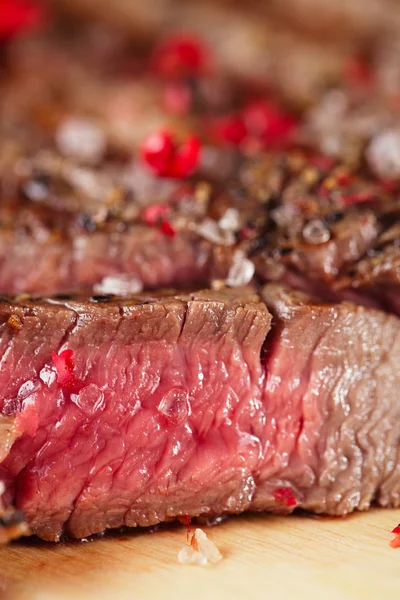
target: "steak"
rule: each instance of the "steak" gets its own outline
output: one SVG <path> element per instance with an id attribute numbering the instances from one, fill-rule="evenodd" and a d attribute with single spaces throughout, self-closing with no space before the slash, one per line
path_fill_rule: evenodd
<path id="1" fill-rule="evenodd" d="M 400 208 L 398 186 L 388 189 L 374 177 L 354 171 L 342 164 L 298 150 L 284 152 L 276 150 L 250 160 L 240 159 L 237 175 L 228 181 L 218 181 L 208 178 L 178 182 L 158 180 L 136 166 L 137 177 L 147 177 L 146 187 L 126 183 L 125 163 L 104 164 L 101 171 L 64 162 L 64 171 L 57 169 L 61 157 L 55 152 L 43 161 L 39 153 L 25 159 L 24 174 L 5 174 L 3 200 L 0 211 L 0 290 L 9 294 L 24 292 L 44 294 L 79 292 L 135 293 L 144 288 L 210 285 L 215 281 L 227 282 L 230 286 L 247 285 L 254 276 L 258 282 L 280 282 L 332 301 L 346 299 L 399 314 Z"/>
<path id="2" fill-rule="evenodd" d="M 195 82 L 180 81 L 192 95 L 192 105 L 184 115 L 171 116 L 159 100 L 175 79 L 155 78 L 150 68 L 153 53 L 138 43 L 134 49 L 126 37 L 84 26 L 59 25 L 32 38 L 19 38 L 6 47 L 0 98 L 0 291 L 6 294 L 105 293 L 127 294 L 160 287 L 233 286 L 272 281 L 298 288 L 333 302 L 347 299 L 399 315 L 399 178 L 395 127 L 399 117 L 373 89 L 367 97 L 347 84 L 342 92 L 331 90 L 307 112 L 300 116 L 300 127 L 282 107 L 275 106 L 263 88 L 255 90 L 238 76 L 234 82 L 224 74 L 194 73 Z M 179 181 L 154 176 L 144 165 L 137 150 L 144 137 L 162 125 L 186 134 L 193 131 L 202 137 L 203 150 L 196 175 Z M 209 125 L 222 116 L 224 121 L 242 115 L 244 125 L 249 116 L 257 123 L 272 116 L 272 127 L 252 150 L 254 131 L 249 128 L 250 148 L 215 141 Z M 326 143 L 335 133 L 344 143 L 335 144 L 338 160 L 314 153 L 317 146 L 326 152 Z M 289 124 L 295 128 L 284 144 L 275 133 Z M 338 95 L 344 94 L 342 112 L 334 110 Z M 386 126 L 390 128 L 389 142 L 378 138 Z M 132 73 L 131 55 L 142 65 Z M 251 98 L 257 94 L 256 111 Z"/>
<path id="3" fill-rule="evenodd" d="M 176 293 L 171 291 L 122 299 L 111 296 L 1 299 L 0 307 L 0 363 L 2 432 L 0 479 L 6 485 L 2 499 L 7 510 L 23 511 L 31 532 L 46 540 L 58 540 L 64 535 L 78 538 L 122 526 L 146 526 L 183 517 L 212 517 L 251 509 L 287 513 L 297 507 L 318 513 L 343 515 L 355 510 L 365 510 L 374 502 L 386 507 L 400 505 L 399 461 L 400 409 L 396 391 L 399 385 L 400 323 L 398 317 L 347 302 L 336 304 L 320 303 L 305 295 L 271 284 L 262 289 L 260 296 L 248 289 Z"/>

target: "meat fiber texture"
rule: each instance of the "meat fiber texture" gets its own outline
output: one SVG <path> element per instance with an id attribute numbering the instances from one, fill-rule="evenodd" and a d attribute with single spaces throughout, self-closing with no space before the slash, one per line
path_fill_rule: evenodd
<path id="1" fill-rule="evenodd" d="M 78 538 L 122 526 L 146 526 L 188 515 L 211 517 L 250 509 L 289 513 L 295 506 L 318 513 L 337 515 L 368 508 L 372 502 L 391 507 L 400 505 L 399 449 L 400 409 L 395 390 L 399 389 L 400 321 L 394 316 L 349 303 L 333 305 L 316 303 L 303 295 L 272 285 L 265 287 L 260 296 L 247 289 L 179 294 L 170 293 L 141 296 L 126 300 L 106 296 L 83 299 L 3 299 L 0 304 L 0 406 L 3 417 L 0 476 L 5 486 L 4 505 L 23 511 L 31 532 L 46 540 L 58 540 L 64 535 Z M 55 366 L 51 355 L 69 349 L 73 354 L 71 377 L 66 379 Z M 282 488 L 296 500 L 288 507 L 282 498 Z"/>

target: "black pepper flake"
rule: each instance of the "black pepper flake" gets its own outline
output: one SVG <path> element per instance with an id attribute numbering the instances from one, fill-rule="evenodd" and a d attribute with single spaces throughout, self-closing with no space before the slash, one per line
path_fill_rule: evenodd
<path id="1" fill-rule="evenodd" d="M 293 247 L 288 246 L 279 249 L 279 253 L 283 256 L 287 255 L 293 251 Z"/>
<path id="2" fill-rule="evenodd" d="M 36 173 L 29 179 L 25 183 L 22 188 L 22 192 L 24 197 L 32 201 L 42 201 L 48 198 L 50 192 L 51 178 L 49 174 L 43 173 Z"/>
<path id="3" fill-rule="evenodd" d="M 70 294 L 65 293 L 62 293 L 54 295 L 54 299 L 57 300 L 63 301 L 63 300 L 67 301 L 72 299 L 74 297 Z"/>
<path id="4" fill-rule="evenodd" d="M 268 240 L 270 236 L 270 232 L 267 232 L 263 233 L 253 241 L 251 251 L 250 250 L 249 256 L 253 256 L 253 255 L 267 246 Z"/>
<path id="5" fill-rule="evenodd" d="M 96 231 L 97 227 L 97 226 L 91 215 L 86 213 L 83 213 L 79 215 L 78 220 L 78 224 L 88 232 L 92 232 Z"/>
<path id="6" fill-rule="evenodd" d="M 114 299 L 116 295 L 112 294 L 106 294 L 104 295 L 95 295 L 91 296 L 91 300 L 94 302 L 108 302 Z"/>
<path id="7" fill-rule="evenodd" d="M 334 223 L 338 222 L 344 218 L 344 212 L 340 211 L 336 211 L 331 213 L 323 218 L 323 220 L 324 224 L 328 226 Z"/>

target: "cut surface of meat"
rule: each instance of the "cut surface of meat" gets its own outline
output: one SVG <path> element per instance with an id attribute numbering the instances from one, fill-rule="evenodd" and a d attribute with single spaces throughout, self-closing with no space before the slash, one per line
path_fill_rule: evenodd
<path id="1" fill-rule="evenodd" d="M 27 304 L 23 307 L 3 305 L 2 346 L 11 371 L 1 378 L 3 392 L 2 412 L 23 418 L 29 432 L 16 441 L 0 471 L 9 495 L 24 512 L 32 531 L 45 539 L 58 539 L 62 532 L 77 537 L 123 525 L 149 525 L 191 512 L 197 514 L 229 511 L 229 502 L 237 508 L 247 505 L 246 484 L 258 459 L 258 446 L 248 428 L 260 399 L 260 381 L 263 376 L 259 355 L 270 324 L 270 315 L 257 296 L 205 294 L 115 302 L 104 297 L 81 303 L 70 300 Z M 64 348 L 74 351 L 74 385 L 63 388 L 52 365 L 51 353 L 56 351 L 61 359 Z M 3 321 L 10 312 L 19 316 L 24 325 L 17 333 Z"/>
<path id="2" fill-rule="evenodd" d="M 15 440 L 3 439 L 0 478 L 5 484 L 4 503 L 22 511 L 32 532 L 47 540 L 58 540 L 62 535 L 82 537 L 120 526 L 145 526 L 187 515 L 209 517 L 251 509 L 287 512 L 296 507 L 339 516 L 356 509 L 365 510 L 374 500 L 383 506 L 400 504 L 398 444 L 400 408 L 394 393 L 400 383 L 397 366 L 400 353 L 400 322 L 396 317 L 350 303 L 321 304 L 303 295 L 272 285 L 264 287 L 261 298 L 248 289 L 144 295 L 125 300 L 112 297 L 32 299 L 2 300 L 0 306 L 1 323 L 0 402 L 2 418 L 14 422 Z"/>

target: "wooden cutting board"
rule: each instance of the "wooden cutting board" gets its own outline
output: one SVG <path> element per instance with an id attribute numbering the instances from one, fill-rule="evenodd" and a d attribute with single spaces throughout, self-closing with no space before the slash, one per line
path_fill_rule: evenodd
<path id="1" fill-rule="evenodd" d="M 268 599 L 360 599 L 364 600 L 397 597 L 400 583 L 400 550 L 389 548 L 390 530 L 400 521 L 400 510 L 376 510 L 367 513 L 354 515 L 343 519 L 315 518 L 302 516 L 278 517 L 264 514 L 235 517 L 207 530 L 208 535 L 218 546 L 224 557 L 219 564 L 207 567 L 188 566 L 177 563 L 177 553 L 186 542 L 186 529 L 180 526 L 151 532 L 142 530 L 108 535 L 90 541 L 49 544 L 28 540 L 0 549 L 0 581 L 3 597 L 36 600 L 72 598 L 119 600 L 148 599 L 187 600 L 208 599 L 239 600 Z"/>

